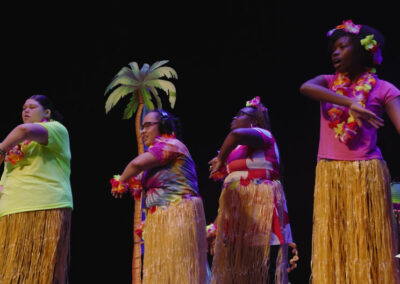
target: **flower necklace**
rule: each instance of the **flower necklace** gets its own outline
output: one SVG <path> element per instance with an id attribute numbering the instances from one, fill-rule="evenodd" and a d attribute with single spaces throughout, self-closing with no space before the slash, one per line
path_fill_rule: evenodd
<path id="1" fill-rule="evenodd" d="M 14 165 L 20 161 L 24 158 L 26 149 L 27 147 L 31 142 L 31 140 L 25 140 L 24 142 L 16 145 L 8 151 L 5 160 L 7 162 L 9 162 Z M 51 119 L 45 118 L 44 118 L 39 122 L 49 122 L 50 120 Z"/>
<path id="2" fill-rule="evenodd" d="M 334 79 L 333 84 L 329 89 L 337 93 L 354 99 L 363 107 L 365 107 L 367 101 L 371 90 L 375 87 L 377 77 L 372 70 L 369 70 L 361 75 L 358 79 L 355 87 L 351 87 L 351 81 L 347 75 L 347 73 L 336 73 Z M 329 119 L 329 127 L 333 129 L 335 133 L 335 138 L 338 138 L 340 142 L 348 144 L 347 143 L 351 142 L 354 137 L 357 133 L 359 127 L 353 116 L 347 107 L 336 105 L 334 103 L 328 111 Z"/>

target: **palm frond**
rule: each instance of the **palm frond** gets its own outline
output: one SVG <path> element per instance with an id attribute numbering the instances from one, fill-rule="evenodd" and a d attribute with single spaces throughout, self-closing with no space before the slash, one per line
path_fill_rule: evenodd
<path id="1" fill-rule="evenodd" d="M 139 75 L 140 73 L 140 78 L 143 82 L 148 74 L 149 70 L 149 64 L 145 63 L 140 70 Z"/>
<path id="2" fill-rule="evenodd" d="M 137 78 L 135 79 L 140 80 L 140 76 L 139 74 L 140 70 L 137 62 L 131 62 L 127 65 L 129 65 L 131 69 L 130 69 L 133 73 L 133 75 Z"/>
<path id="3" fill-rule="evenodd" d="M 150 80 L 157 79 L 164 77 L 177 79 L 178 77 L 177 73 L 174 69 L 170 67 L 165 66 L 156 69 L 149 73 L 149 74 L 146 79 Z"/>
<path id="4" fill-rule="evenodd" d="M 132 95 L 129 102 L 124 110 L 123 119 L 128 119 L 132 117 L 132 116 L 136 111 L 138 107 L 139 103 L 138 96 L 136 95 Z"/>
<path id="5" fill-rule="evenodd" d="M 152 64 L 149 70 L 151 72 L 156 69 L 165 64 L 169 62 L 169 60 L 161 60 L 163 61 L 158 61 Z"/>
<path id="6" fill-rule="evenodd" d="M 112 89 L 118 85 L 131 86 L 129 87 L 135 88 L 139 88 L 140 84 L 137 80 L 129 76 L 123 75 L 124 76 L 117 77 L 108 85 L 105 91 L 104 95 L 105 95 Z"/>
<path id="7" fill-rule="evenodd" d="M 142 96 L 145 106 L 150 110 L 154 110 L 154 105 L 151 100 L 151 95 L 147 89 L 146 88 L 142 88 L 141 91 Z"/>
<path id="8" fill-rule="evenodd" d="M 158 79 L 154 80 L 148 81 L 146 83 L 147 86 L 151 86 L 162 90 L 167 93 L 168 97 L 169 95 L 169 99 L 171 106 L 171 108 L 173 108 L 176 100 L 176 91 L 175 87 L 173 83 L 166 80 Z"/>
<path id="9" fill-rule="evenodd" d="M 154 80 L 151 80 L 146 82 L 147 87 L 148 86 L 152 86 L 162 90 L 168 94 L 170 92 L 174 92 L 175 94 L 176 90 L 175 87 L 173 83 L 166 80 L 158 79 Z"/>
<path id="10" fill-rule="evenodd" d="M 108 113 L 112 107 L 116 105 L 120 99 L 131 93 L 133 93 L 135 90 L 136 89 L 129 86 L 121 86 L 112 91 L 108 98 L 106 102 L 105 109 L 106 113 Z"/>
<path id="11" fill-rule="evenodd" d="M 155 99 L 157 104 L 157 108 L 162 108 L 162 102 L 159 96 L 157 89 L 152 86 L 148 86 L 151 94 L 153 95 Z"/>
<path id="12" fill-rule="evenodd" d="M 171 107 L 172 108 L 174 108 L 176 100 L 176 92 L 169 92 L 168 94 L 169 100 Z"/>

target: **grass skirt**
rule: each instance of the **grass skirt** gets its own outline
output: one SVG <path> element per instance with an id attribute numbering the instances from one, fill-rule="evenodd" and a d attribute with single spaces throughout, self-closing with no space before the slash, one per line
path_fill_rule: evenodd
<path id="1" fill-rule="evenodd" d="M 272 228 L 273 213 L 276 207 L 279 217 L 284 219 L 284 210 L 286 202 L 282 186 L 279 181 L 267 181 L 259 183 L 250 182 L 247 186 L 236 180 L 231 183 L 225 183 L 219 202 L 219 207 L 217 221 L 217 233 L 212 268 L 212 278 L 211 283 L 224 284 L 249 284 L 267 283 L 269 263 L 270 243 Z M 275 283 L 287 283 L 287 265 L 288 247 L 286 243 L 280 246 L 276 266 Z M 279 223 L 284 223 L 283 219 Z"/>
<path id="2" fill-rule="evenodd" d="M 53 283 L 61 284 L 68 283 L 70 238 L 71 209 L 54 209 L 50 210 L 44 210 L 25 212 L 7 215 L 0 218 L 0 283 L 48 284 Z"/>
<path id="3" fill-rule="evenodd" d="M 206 283 L 207 252 L 206 251 L 206 224 L 202 199 L 198 197 L 183 198 L 179 203 L 170 205 L 166 207 L 157 207 L 155 212 L 147 214 L 144 229 L 144 241 L 145 247 L 144 251 L 143 274 L 143 284 L 167 283 L 174 284 L 202 284 Z"/>
<path id="4" fill-rule="evenodd" d="M 332 161 L 322 160 L 318 162 L 316 170 L 316 180 L 314 196 L 314 219 L 312 245 L 312 283 L 319 284 L 353 283 L 376 284 L 400 283 L 399 277 L 398 262 L 394 257 L 397 251 L 395 239 L 390 184 L 390 176 L 385 162 L 377 159 L 364 161 Z"/>

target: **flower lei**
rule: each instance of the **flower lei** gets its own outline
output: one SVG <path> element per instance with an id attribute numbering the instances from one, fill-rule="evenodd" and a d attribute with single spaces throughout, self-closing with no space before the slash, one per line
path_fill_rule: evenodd
<path id="1" fill-rule="evenodd" d="M 358 79 L 354 88 L 351 88 L 351 80 L 348 78 L 346 73 L 336 73 L 332 87 L 329 89 L 339 94 L 356 99 L 361 106 L 365 107 L 370 92 L 376 83 L 376 75 L 369 71 L 367 71 Z M 338 138 L 341 143 L 350 143 L 357 133 L 359 127 L 349 109 L 343 106 L 334 105 L 328 110 L 329 122 L 329 127 L 333 129 L 335 133 L 335 138 Z"/>
<path id="2" fill-rule="evenodd" d="M 26 149 L 28 145 L 33 141 L 29 140 L 26 140 L 22 143 L 18 144 L 13 147 L 8 151 L 7 152 L 5 159 L 5 162 L 9 162 L 14 165 L 20 161 L 24 158 Z M 48 122 L 51 120 L 48 118 L 44 118 L 39 122 Z"/>
<path id="3" fill-rule="evenodd" d="M 26 148 L 31 142 L 30 140 L 26 140 L 22 143 L 18 144 L 9 150 L 6 155 L 5 161 L 8 162 L 9 162 L 14 165 L 23 159 L 25 155 L 24 153 L 25 153 Z"/>
<path id="4" fill-rule="evenodd" d="M 140 200 L 142 191 L 142 185 L 140 179 L 133 177 L 128 180 L 128 182 L 121 182 L 120 179 L 120 175 L 114 175 L 112 179 L 110 181 L 112 187 L 111 192 L 119 193 L 120 194 L 124 194 L 129 191 L 131 192 L 131 196 L 133 196 L 135 200 Z"/>
<path id="5" fill-rule="evenodd" d="M 382 63 L 383 59 L 382 57 L 381 50 L 378 43 L 373 39 L 375 35 L 371 34 L 360 40 L 361 45 L 368 51 L 372 53 L 373 55 L 373 62 L 378 65 Z M 328 31 L 327 36 L 330 37 L 336 30 L 340 30 L 341 29 L 346 32 L 354 34 L 359 34 L 362 25 L 357 25 L 352 22 L 352 20 L 346 20 L 348 21 L 343 21 L 341 25 L 339 25 L 332 29 Z"/>

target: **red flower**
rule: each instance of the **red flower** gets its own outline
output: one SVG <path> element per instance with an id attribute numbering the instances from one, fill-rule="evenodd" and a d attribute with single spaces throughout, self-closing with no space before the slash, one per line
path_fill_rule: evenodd
<path id="1" fill-rule="evenodd" d="M 156 210 L 156 206 L 152 206 L 149 210 L 149 213 L 153 214 Z"/>

